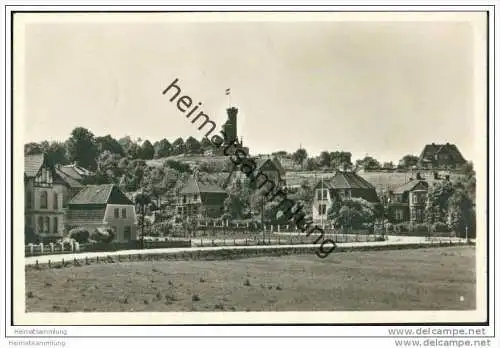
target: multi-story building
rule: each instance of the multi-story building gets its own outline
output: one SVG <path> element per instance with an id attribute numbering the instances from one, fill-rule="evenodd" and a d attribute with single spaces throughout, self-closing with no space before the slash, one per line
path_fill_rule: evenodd
<path id="1" fill-rule="evenodd" d="M 42 241 L 58 239 L 63 235 L 64 227 L 64 214 L 63 199 L 64 193 L 67 188 L 67 184 L 56 172 L 53 166 L 49 164 L 43 154 L 35 154 L 33 155 L 25 155 L 24 161 L 25 217 L 25 224 L 26 238 L 29 239 L 35 238 Z"/>
<path id="2" fill-rule="evenodd" d="M 428 183 L 424 180 L 410 180 L 410 181 L 392 190 L 389 194 L 387 205 L 387 214 L 393 222 L 397 223 L 402 222 L 420 223 L 424 221 L 425 213 L 425 208 L 427 199 Z"/>
<path id="3" fill-rule="evenodd" d="M 418 167 L 422 168 L 431 169 L 458 169 L 465 165 L 466 161 L 458 149 L 456 145 L 447 143 L 445 144 L 437 144 L 433 143 L 425 146 L 419 158 L 418 163 Z"/>
<path id="4" fill-rule="evenodd" d="M 313 221 L 316 223 L 324 222 L 327 218 L 328 210 L 329 206 L 335 201 L 342 201 L 354 198 L 361 198 L 371 203 L 380 203 L 374 186 L 360 176 L 353 172 L 349 171 L 337 171 L 333 177 L 324 180 L 320 180 L 314 187 L 314 195 L 312 208 L 313 214 Z"/>

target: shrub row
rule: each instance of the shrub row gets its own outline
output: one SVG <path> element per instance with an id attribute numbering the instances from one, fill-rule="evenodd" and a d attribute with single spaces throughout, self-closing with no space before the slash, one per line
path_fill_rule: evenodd
<path id="1" fill-rule="evenodd" d="M 424 223 L 412 224 L 408 223 L 404 223 L 394 224 L 390 223 L 386 224 L 386 231 L 388 234 L 392 234 L 404 236 L 422 236 L 437 235 L 448 236 L 450 235 L 450 231 L 448 227 L 445 223 L 437 222 L 430 226 L 430 232 L 428 225 Z"/>

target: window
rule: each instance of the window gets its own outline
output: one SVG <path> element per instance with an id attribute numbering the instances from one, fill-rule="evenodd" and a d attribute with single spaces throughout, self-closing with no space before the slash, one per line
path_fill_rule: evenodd
<path id="1" fill-rule="evenodd" d="M 322 215 L 326 215 L 326 204 L 320 204 L 319 207 L 318 211 L 319 215 L 324 216 Z"/>
<path id="2" fill-rule="evenodd" d="M 114 216 L 115 218 L 119 218 L 120 214 L 119 208 L 115 208 L 114 211 Z"/>
<path id="3" fill-rule="evenodd" d="M 44 216 L 43 232 L 45 233 L 49 233 L 50 229 L 50 219 L 47 215 L 45 218 Z"/>
<path id="4" fill-rule="evenodd" d="M 40 195 L 40 208 L 43 209 L 47 209 L 48 205 L 48 196 L 46 191 L 42 191 Z"/>
<path id="5" fill-rule="evenodd" d="M 39 216 L 38 219 L 38 223 L 36 227 L 36 229 L 38 232 L 39 233 L 43 233 L 43 223 L 44 225 L 43 217 Z"/>
<path id="6" fill-rule="evenodd" d="M 326 189 L 321 189 L 317 190 L 317 199 L 320 200 L 327 200 L 328 198 L 328 190 Z"/>
<path id="7" fill-rule="evenodd" d="M 402 221 L 403 219 L 403 211 L 399 209 L 395 210 L 395 217 L 396 221 Z"/>
<path id="8" fill-rule="evenodd" d="M 25 206 L 28 208 L 32 208 L 32 196 L 31 191 L 26 191 L 25 196 Z"/>
<path id="9" fill-rule="evenodd" d="M 54 210 L 58 210 L 58 195 L 55 191 L 53 194 L 53 208 Z"/>
<path id="10" fill-rule="evenodd" d="M 126 212 L 126 208 L 122 208 L 121 210 L 121 214 L 122 218 L 126 218 L 127 216 Z"/>
<path id="11" fill-rule="evenodd" d="M 54 234 L 58 234 L 58 217 L 53 217 L 53 232 Z"/>
<path id="12" fill-rule="evenodd" d="M 128 241 L 129 240 L 131 239 L 131 227 L 129 226 L 125 226 L 124 229 L 124 239 Z"/>

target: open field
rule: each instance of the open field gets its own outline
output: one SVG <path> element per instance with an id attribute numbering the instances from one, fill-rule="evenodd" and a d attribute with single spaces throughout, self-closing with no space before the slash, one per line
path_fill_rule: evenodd
<path id="1" fill-rule="evenodd" d="M 322 259 L 312 255 L 273 257 L 259 257 L 248 259 L 221 261 L 194 261 L 138 262 L 107 264 L 95 264 L 79 268 L 67 268 L 38 270 L 26 269 L 26 311 L 31 312 L 58 311 L 215 311 L 356 310 L 470 310 L 475 308 L 475 254 L 473 246 L 423 249 L 341 253 Z"/>

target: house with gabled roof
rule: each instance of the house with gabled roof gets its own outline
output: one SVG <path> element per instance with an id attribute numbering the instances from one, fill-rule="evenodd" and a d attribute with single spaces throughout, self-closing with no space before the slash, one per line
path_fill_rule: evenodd
<path id="1" fill-rule="evenodd" d="M 216 184 L 205 180 L 201 180 L 196 173 L 189 177 L 180 190 L 176 207 L 177 211 L 177 216 L 184 218 L 189 216 L 194 217 L 209 217 L 214 218 L 222 216 L 224 212 L 224 201 L 229 194 Z"/>
<path id="2" fill-rule="evenodd" d="M 412 223 L 423 223 L 425 216 L 425 209 L 427 198 L 427 194 L 429 187 L 428 181 L 423 180 L 415 180 L 411 179 L 410 181 L 393 189 L 389 194 L 387 205 L 387 214 L 392 222 L 396 222 L 396 223 L 408 221 Z"/>
<path id="3" fill-rule="evenodd" d="M 354 172 L 350 171 L 337 171 L 334 176 L 327 179 L 321 180 L 314 185 L 314 194 L 312 210 L 313 212 L 313 221 L 316 222 L 327 220 L 328 209 L 332 202 L 348 200 L 354 198 L 360 198 L 364 199 L 370 203 L 378 203 L 380 202 L 374 186 L 366 180 Z"/>
<path id="4" fill-rule="evenodd" d="M 433 143 L 425 146 L 419 158 L 418 167 L 422 168 L 433 169 L 458 169 L 466 164 L 466 161 L 460 152 L 455 144 L 445 143 L 447 144 L 437 144 Z"/>
<path id="5" fill-rule="evenodd" d="M 79 227 L 85 228 L 90 230 L 98 228 L 111 228 L 115 234 L 114 242 L 125 242 L 137 239 L 137 217 L 134 203 L 114 184 L 104 184 L 102 185 L 89 185 L 84 188 L 69 201 L 66 217 L 68 230 Z"/>
<path id="6" fill-rule="evenodd" d="M 58 239 L 63 235 L 64 225 L 64 216 L 63 197 L 68 184 L 56 173 L 54 166 L 50 164 L 44 154 L 33 154 L 24 156 L 24 184 L 25 232 L 26 242 L 31 242 L 35 239 L 42 241 L 48 241 Z"/>

